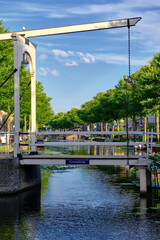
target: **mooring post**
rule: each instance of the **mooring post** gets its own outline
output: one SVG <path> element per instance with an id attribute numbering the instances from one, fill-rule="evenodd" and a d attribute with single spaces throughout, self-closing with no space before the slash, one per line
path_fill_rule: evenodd
<path id="1" fill-rule="evenodd" d="M 147 189 L 150 188 L 151 188 L 152 184 L 151 179 L 151 172 L 146 168 L 148 167 L 140 167 L 140 192 L 143 194 L 147 193 Z"/>

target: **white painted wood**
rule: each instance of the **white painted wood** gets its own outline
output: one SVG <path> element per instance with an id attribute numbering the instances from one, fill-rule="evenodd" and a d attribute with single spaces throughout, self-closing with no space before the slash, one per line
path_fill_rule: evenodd
<path id="1" fill-rule="evenodd" d="M 17 37 L 16 36 L 12 39 L 14 39 L 14 68 L 18 69 L 16 70 L 18 71 L 14 73 L 14 114 L 15 128 L 14 145 L 14 157 L 17 157 L 17 153 L 18 155 L 20 152 L 20 147 L 19 145 L 20 141 L 19 137 L 20 127 L 20 96 L 19 79 L 19 72 L 21 64 L 21 60 L 20 62 L 22 56 L 21 53 L 22 51 L 20 47 L 19 49 L 19 42 Z"/>
<path id="2" fill-rule="evenodd" d="M 108 156 L 104 155 L 66 155 L 62 154 L 64 155 L 23 155 L 23 159 L 105 159 L 103 160 L 112 159 L 127 159 L 127 155 L 122 155 L 118 156 L 114 155 L 106 155 Z M 130 159 L 137 159 L 138 161 L 139 157 L 140 156 L 138 156 L 132 155 L 134 156 L 130 156 Z M 146 159 L 143 160 L 146 161 Z"/>
<path id="3" fill-rule="evenodd" d="M 125 135 L 128 133 L 125 131 L 47 131 L 45 132 L 36 132 L 33 134 L 40 135 L 70 135 L 74 134 L 75 136 L 75 134 L 80 135 L 110 135 L 114 134 L 119 135 Z M 144 132 L 138 131 L 129 131 L 128 134 L 131 135 L 144 135 Z M 28 134 L 27 132 L 26 134 Z"/>
<path id="4" fill-rule="evenodd" d="M 54 35 L 70 33 L 80 32 L 98 30 L 116 28 L 127 27 L 128 25 L 128 19 L 120 19 L 118 20 L 107 21 L 101 22 L 92 23 L 73 25 L 69 26 L 55 27 L 51 28 L 39 29 L 23 31 L 18 31 L 17 34 L 23 36 L 24 36 L 27 38 L 43 36 Z M 11 33 L 2 33 L 4 34 L 0 34 L 0 40 L 8 40 L 12 39 L 11 35 L 13 34 Z M 135 26 L 137 22 L 141 20 L 141 17 L 137 17 L 133 18 L 129 18 L 129 22 L 130 26 Z"/>
<path id="5" fill-rule="evenodd" d="M 86 145 L 91 146 L 127 146 L 127 142 L 95 142 L 97 141 L 89 142 L 88 141 L 82 142 L 74 142 L 66 141 L 62 142 L 63 141 L 59 142 L 51 142 L 37 143 L 34 145 L 39 146 L 82 146 Z M 129 142 L 129 146 L 135 146 L 137 143 L 137 142 Z M 143 144 L 140 142 L 139 141 L 138 144 Z M 32 144 L 29 145 L 32 146 Z M 22 143 L 21 145 L 23 145 Z"/>
<path id="6" fill-rule="evenodd" d="M 58 158 L 58 156 L 53 156 L 53 154 L 51 159 L 50 155 L 47 159 L 47 155 L 45 158 L 41 157 L 42 158 L 38 158 L 35 155 L 30 158 L 23 158 L 20 162 L 21 165 L 68 165 L 67 162 L 67 160 L 72 160 L 72 165 L 77 165 L 77 162 L 83 161 L 82 162 L 82 163 L 86 161 L 84 160 L 88 160 L 89 162 L 89 164 L 84 164 L 86 165 L 104 165 L 113 166 L 127 165 L 128 163 L 127 157 L 126 159 L 114 158 L 113 159 L 111 155 L 110 158 L 102 159 L 97 157 L 96 159 L 95 156 L 89 156 L 86 158 L 82 158 L 81 155 L 78 156 L 74 158 L 70 158 L 70 159 L 63 156 L 63 158 Z M 147 167 L 147 163 L 148 164 L 147 160 L 143 160 L 143 162 L 142 162 L 137 159 L 129 159 L 129 164 L 130 166 L 143 167 Z M 83 164 L 79 164 L 82 165 L 84 165 Z M 76 161 L 77 159 L 78 161 Z"/>
<path id="7" fill-rule="evenodd" d="M 17 154 L 20 154 L 20 135 L 19 137 L 20 131 L 20 103 L 19 84 L 20 86 L 19 73 L 23 54 L 26 52 L 27 56 L 28 56 L 30 69 L 31 77 L 31 109 L 32 117 L 31 115 L 32 121 L 32 134 L 33 132 L 32 139 L 32 151 L 36 151 L 36 147 L 34 144 L 36 140 L 36 136 L 34 133 L 36 130 L 36 91 L 35 84 L 36 86 L 35 69 L 35 45 L 28 40 L 25 39 L 25 38 L 14 33 L 11 37 L 14 41 L 14 67 L 18 70 L 14 75 L 14 100 L 15 130 L 14 151 L 14 157 L 17 157 Z"/>
<path id="8" fill-rule="evenodd" d="M 30 67 L 31 77 L 31 132 L 33 133 L 37 132 L 36 131 L 36 61 L 35 50 L 32 54 L 32 70 Z M 35 145 L 36 139 L 36 135 L 34 134 L 31 137 L 32 146 L 31 150 L 32 152 L 36 152 L 37 151 L 37 147 Z"/>

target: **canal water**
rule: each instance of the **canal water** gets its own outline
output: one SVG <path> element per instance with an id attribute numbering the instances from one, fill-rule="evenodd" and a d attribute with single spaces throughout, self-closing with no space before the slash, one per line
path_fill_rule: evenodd
<path id="1" fill-rule="evenodd" d="M 45 167 L 42 171 L 42 187 L 38 188 L 8 197 L 0 197 L 0 240 L 6 240 L 10 239 L 17 240 L 53 240 L 82 240 L 135 240 L 139 239 L 148 240 L 152 239 L 156 240 L 160 239 L 160 190 L 153 190 L 145 197 L 141 197 L 139 193 L 139 189 L 134 186 L 138 181 L 138 176 L 136 171 L 128 171 L 121 167 L 109 167 L 75 166 L 74 167 L 63 169 L 60 166 L 58 170 L 50 170 Z"/>

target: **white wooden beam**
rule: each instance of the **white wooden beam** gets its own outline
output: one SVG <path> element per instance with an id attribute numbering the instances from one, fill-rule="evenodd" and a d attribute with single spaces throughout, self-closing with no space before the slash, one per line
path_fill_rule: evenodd
<path id="1" fill-rule="evenodd" d="M 110 135 L 114 134 L 121 135 L 125 135 L 128 133 L 125 131 L 47 131 L 49 132 L 46 131 L 42 132 L 36 132 L 33 134 L 39 135 L 90 135 L 88 134 L 95 135 Z M 144 135 L 145 132 L 139 131 L 129 131 L 128 134 L 131 135 Z M 28 134 L 28 132 L 26 133 L 21 133 L 24 134 Z M 32 133 L 30 133 L 31 134 L 32 136 Z"/>
<path id="2" fill-rule="evenodd" d="M 41 29 L 30 30 L 24 31 L 20 31 L 16 32 L 17 34 L 25 37 L 26 38 L 38 37 L 42 36 L 55 35 L 71 33 L 89 31 L 98 30 L 116 28 L 127 27 L 129 21 L 129 26 L 135 26 L 137 22 L 141 20 L 141 17 L 136 17 L 134 18 L 124 19 L 108 21 L 92 23 L 82 24 L 68 26 L 58 27 L 49 28 Z M 11 34 L 12 36 L 12 32 L 8 33 L 4 33 L 0 34 L 0 41 L 3 40 L 10 40 L 12 39 Z"/>
<path id="3" fill-rule="evenodd" d="M 40 147 L 41 146 L 86 146 L 84 145 L 89 146 L 127 146 L 127 142 L 97 142 L 95 141 L 91 142 L 87 141 L 81 142 L 74 142 L 66 141 L 60 142 L 56 142 L 52 141 L 54 142 L 48 142 L 32 144 L 32 143 L 28 145 L 32 146 L 35 145 Z M 135 146 L 137 144 L 144 144 L 141 142 L 129 142 L 129 146 Z M 19 145 L 24 146 L 22 145 L 26 146 L 27 145 L 22 143 Z"/>
<path id="4" fill-rule="evenodd" d="M 31 131 L 33 132 L 32 139 L 32 151 L 36 151 L 36 147 L 35 145 L 36 139 L 36 135 L 33 133 L 36 132 L 36 79 L 35 70 L 36 72 L 35 65 L 35 45 L 33 44 L 28 40 L 23 37 L 16 34 L 12 34 L 12 38 L 14 41 L 14 67 L 18 70 L 14 75 L 14 113 L 15 119 L 14 117 L 15 123 L 15 131 L 14 152 L 14 157 L 17 157 L 18 154 L 20 154 L 20 135 L 19 137 L 20 129 L 20 84 L 19 73 L 21 65 L 22 57 L 25 52 L 27 53 L 29 61 L 31 77 L 31 102 L 32 126 Z"/>

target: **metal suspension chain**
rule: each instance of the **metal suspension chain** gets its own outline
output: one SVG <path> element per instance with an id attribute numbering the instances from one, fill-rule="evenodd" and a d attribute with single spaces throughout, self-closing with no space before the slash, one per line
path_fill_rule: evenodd
<path id="1" fill-rule="evenodd" d="M 27 86 L 23 92 L 20 97 L 20 101 L 21 100 L 27 90 L 31 83 L 31 81 L 30 81 Z"/>
<path id="2" fill-rule="evenodd" d="M 17 71 L 16 67 L 14 70 L 8 77 L 0 86 L 0 88 L 6 83 L 15 72 L 17 72 Z"/>
<path id="3" fill-rule="evenodd" d="M 129 78 L 131 74 L 131 69 L 130 56 L 131 55 L 130 52 L 130 44 L 131 46 L 130 41 L 130 26 L 129 19 L 127 19 L 128 33 L 128 62 L 129 74 Z"/>
<path id="4" fill-rule="evenodd" d="M 128 103 L 127 88 L 127 80 L 126 82 L 126 122 L 127 138 L 127 164 L 129 167 L 129 142 L 128 127 Z M 129 76 L 128 76 L 130 79 L 130 24 L 129 19 L 127 19 L 128 33 L 128 64 Z"/>

